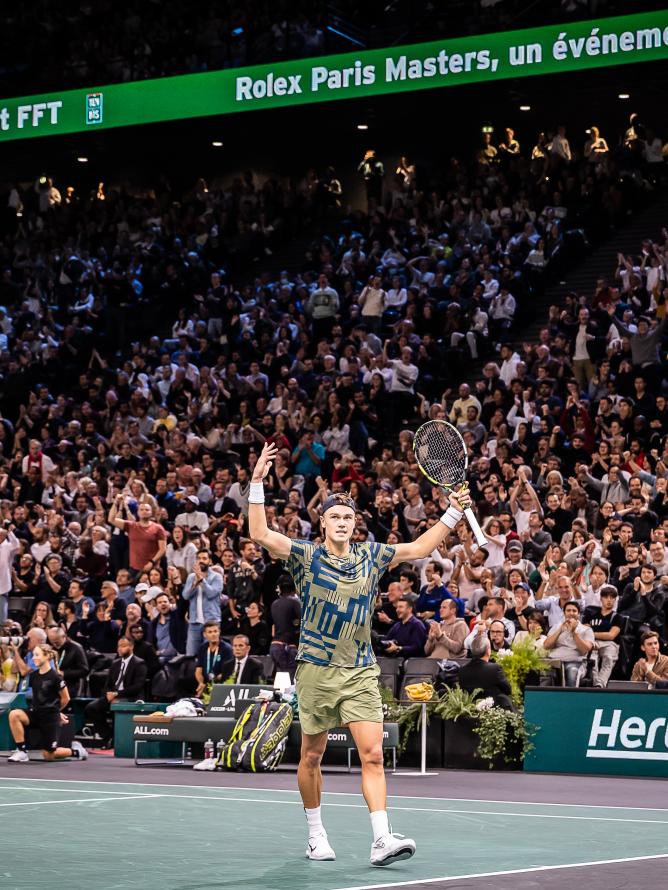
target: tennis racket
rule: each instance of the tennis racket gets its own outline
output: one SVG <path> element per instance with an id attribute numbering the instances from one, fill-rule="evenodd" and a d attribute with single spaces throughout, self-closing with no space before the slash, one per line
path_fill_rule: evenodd
<path id="1" fill-rule="evenodd" d="M 466 475 L 468 464 L 468 457 L 465 443 L 459 431 L 450 423 L 440 420 L 432 420 L 421 425 L 415 434 L 413 442 L 413 449 L 419 468 L 428 480 L 449 492 L 461 489 L 466 486 Z M 470 506 L 464 510 L 464 514 L 479 546 L 487 546 L 487 540 Z"/>

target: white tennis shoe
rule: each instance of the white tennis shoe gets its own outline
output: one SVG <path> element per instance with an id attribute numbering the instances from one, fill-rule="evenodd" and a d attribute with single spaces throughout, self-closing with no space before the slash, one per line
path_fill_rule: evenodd
<path id="1" fill-rule="evenodd" d="M 8 757 L 8 762 L 15 763 L 24 763 L 29 762 L 29 756 L 26 751 L 22 751 L 17 749 Z"/>
<path id="2" fill-rule="evenodd" d="M 76 753 L 76 757 L 81 760 L 88 760 L 88 752 L 79 741 L 74 740 L 71 744 L 71 750 Z"/>
<path id="3" fill-rule="evenodd" d="M 330 844 L 326 833 L 322 833 L 311 837 L 309 837 L 305 854 L 308 859 L 319 861 L 332 861 L 336 859 L 336 855 Z"/>
<path id="4" fill-rule="evenodd" d="M 197 771 L 215 771 L 217 764 L 217 758 L 211 757 L 197 763 L 192 768 Z"/>
<path id="5" fill-rule="evenodd" d="M 391 833 L 383 836 L 374 841 L 371 847 L 370 861 L 372 866 L 385 866 L 395 862 L 411 858 L 416 853 L 416 844 L 414 840 L 395 833 Z"/>

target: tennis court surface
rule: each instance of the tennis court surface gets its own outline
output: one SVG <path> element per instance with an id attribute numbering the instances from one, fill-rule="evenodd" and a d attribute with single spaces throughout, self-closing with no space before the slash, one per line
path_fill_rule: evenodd
<path id="1" fill-rule="evenodd" d="M 352 890 L 359 888 L 554 888 L 575 887 L 585 882 L 589 889 L 664 884 L 668 861 L 668 808 L 662 807 L 668 786 L 662 781 L 443 772 L 429 779 L 390 778 L 393 829 L 414 836 L 419 844 L 416 858 L 381 870 L 369 866 L 370 827 L 366 808 L 357 791 L 358 775 L 327 774 L 323 814 L 338 861 L 318 864 L 304 860 L 305 823 L 293 773 L 256 776 L 197 774 L 181 769 L 136 769 L 115 760 L 96 767 L 96 758 L 86 763 L 46 764 L 37 762 L 20 768 L 0 766 L 0 808 L 4 857 L 0 870 L 0 886 L 6 890 L 84 890 L 207 890 L 215 888 L 250 890 Z"/>

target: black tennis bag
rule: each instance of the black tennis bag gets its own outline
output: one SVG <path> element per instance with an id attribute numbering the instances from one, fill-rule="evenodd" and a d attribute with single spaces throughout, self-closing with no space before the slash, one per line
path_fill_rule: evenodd
<path id="1" fill-rule="evenodd" d="M 287 738 L 293 718 L 292 708 L 289 704 L 275 701 L 259 701 L 252 704 L 244 711 L 238 719 L 228 742 L 223 746 L 216 764 L 219 769 L 259 772 L 275 770 L 281 761 L 287 745 Z"/>

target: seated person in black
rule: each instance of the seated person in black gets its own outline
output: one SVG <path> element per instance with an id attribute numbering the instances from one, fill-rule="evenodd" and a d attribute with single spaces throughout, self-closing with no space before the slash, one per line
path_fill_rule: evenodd
<path id="1" fill-rule="evenodd" d="M 585 609 L 581 623 L 588 625 L 592 628 L 596 642 L 597 661 L 593 676 L 593 686 L 602 688 L 606 687 L 619 656 L 619 638 L 627 622 L 614 609 L 618 594 L 617 589 L 611 585 L 603 585 L 600 589 L 601 607 L 590 606 Z"/>
<path id="2" fill-rule="evenodd" d="M 118 658 L 114 661 L 109 669 L 104 695 L 90 702 L 85 709 L 86 719 L 90 721 L 101 740 L 101 748 L 111 748 L 113 740 L 113 729 L 109 722 L 109 717 L 112 703 L 116 701 L 134 701 L 144 697 L 147 672 L 145 662 L 134 655 L 134 642 L 122 636 L 117 643 Z"/>
<path id="3" fill-rule="evenodd" d="M 511 698 L 511 687 L 500 665 L 495 663 L 490 663 L 491 645 L 487 635 L 478 633 L 471 644 L 471 660 L 460 668 L 458 681 L 461 688 L 469 692 L 480 690 L 483 697 L 492 697 L 496 706 L 510 710 L 514 710 Z"/>
<path id="4" fill-rule="evenodd" d="M 12 735 L 17 747 L 7 760 L 13 763 L 29 761 L 25 737 L 26 727 L 39 730 L 41 735 L 44 760 L 50 761 L 70 757 L 86 759 L 88 755 L 84 748 L 77 742 L 73 742 L 71 747 L 61 747 L 58 742 L 61 725 L 66 724 L 69 719 L 61 712 L 69 703 L 70 699 L 64 679 L 52 666 L 56 656 L 55 651 L 46 645 L 38 645 L 31 651 L 36 670 L 32 671 L 29 677 L 29 684 L 32 691 L 31 707 L 27 712 L 20 709 L 14 709 L 9 712 L 9 724 Z"/>
<path id="5" fill-rule="evenodd" d="M 220 627 L 219 623 L 214 620 L 209 620 L 204 624 L 203 635 L 206 641 L 200 648 L 197 655 L 197 665 L 195 669 L 195 677 L 197 684 L 196 695 L 200 697 L 210 683 L 222 682 L 222 666 L 233 658 L 232 648 L 228 642 L 221 640 Z"/>
<path id="6" fill-rule="evenodd" d="M 263 663 L 251 654 L 250 642 L 247 636 L 238 633 L 232 640 L 233 657 L 222 665 L 221 672 L 222 682 L 236 684 L 258 684 L 262 682 L 263 676 Z"/>

